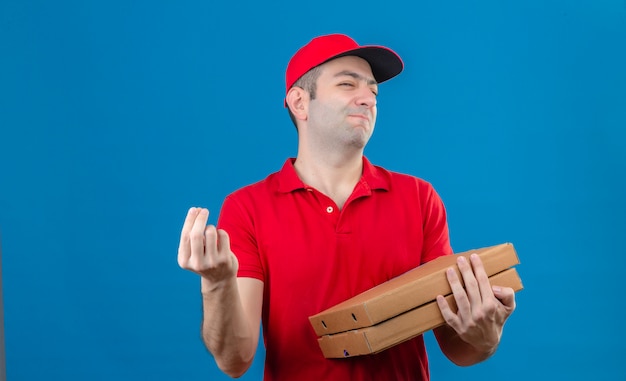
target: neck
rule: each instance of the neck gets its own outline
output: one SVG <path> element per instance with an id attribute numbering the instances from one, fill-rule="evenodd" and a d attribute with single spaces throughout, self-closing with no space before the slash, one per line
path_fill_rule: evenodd
<path id="1" fill-rule="evenodd" d="M 334 201 L 341 209 L 361 177 L 363 166 L 363 153 L 361 149 L 358 154 L 346 155 L 336 155 L 328 154 L 317 157 L 313 157 L 303 152 L 299 151 L 294 166 L 299 177 L 306 184 L 316 189 L 326 195 Z"/>

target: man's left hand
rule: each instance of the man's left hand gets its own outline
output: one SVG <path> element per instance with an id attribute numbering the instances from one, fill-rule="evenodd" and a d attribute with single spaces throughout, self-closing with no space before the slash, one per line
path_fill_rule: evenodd
<path id="1" fill-rule="evenodd" d="M 471 254 L 469 263 L 465 257 L 461 256 L 457 259 L 457 264 L 465 285 L 465 289 L 454 269 L 448 269 L 446 273 L 458 308 L 458 313 L 454 313 L 443 296 L 439 295 L 436 301 L 447 324 L 455 330 L 461 339 L 474 347 L 479 351 L 492 354 L 496 349 L 499 343 L 505 321 L 513 312 L 515 308 L 515 294 L 512 288 L 491 285 L 481 260 L 477 254 Z"/>

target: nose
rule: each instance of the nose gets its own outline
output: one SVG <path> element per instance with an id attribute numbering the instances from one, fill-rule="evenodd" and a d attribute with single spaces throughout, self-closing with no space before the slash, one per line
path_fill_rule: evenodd
<path id="1" fill-rule="evenodd" d="M 376 96 L 368 86 L 361 86 L 357 100 L 357 106 L 364 107 L 371 108 L 377 105 L 377 100 Z"/>

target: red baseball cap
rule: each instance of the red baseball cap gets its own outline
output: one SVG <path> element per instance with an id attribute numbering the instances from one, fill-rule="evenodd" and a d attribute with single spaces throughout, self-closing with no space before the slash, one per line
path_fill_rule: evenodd
<path id="1" fill-rule="evenodd" d="M 330 34 L 314 38 L 308 43 L 297 51 L 290 60 L 286 72 L 286 92 L 288 92 L 295 82 L 307 72 L 313 68 L 335 58 L 346 56 L 357 56 L 363 58 L 370 64 L 375 80 L 380 83 L 392 78 L 400 73 L 403 69 L 403 62 L 397 53 L 386 47 L 372 45 L 366 46 L 362 46 L 348 36 L 341 34 Z"/>

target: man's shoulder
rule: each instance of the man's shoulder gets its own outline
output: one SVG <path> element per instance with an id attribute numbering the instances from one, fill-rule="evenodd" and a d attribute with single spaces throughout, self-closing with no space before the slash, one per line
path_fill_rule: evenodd
<path id="1" fill-rule="evenodd" d="M 249 197 L 264 194 L 272 194 L 272 189 L 275 190 L 277 186 L 277 177 L 280 172 L 273 172 L 268 175 L 264 178 L 255 182 L 248 184 L 238 188 L 230 193 L 226 198 L 236 198 Z"/>
<path id="2" fill-rule="evenodd" d="M 293 165 L 295 158 L 287 158 L 280 169 L 268 175 L 264 179 L 239 188 L 226 197 L 262 197 L 260 198 L 275 197 L 280 193 L 287 193 L 297 189 L 304 188 L 304 185 L 297 175 Z"/>
<path id="3" fill-rule="evenodd" d="M 392 185 L 401 185 L 416 186 L 420 188 L 431 188 L 434 186 L 428 181 L 421 177 L 403 172 L 389 169 L 376 165 L 374 166 L 379 173 L 387 177 Z"/>

